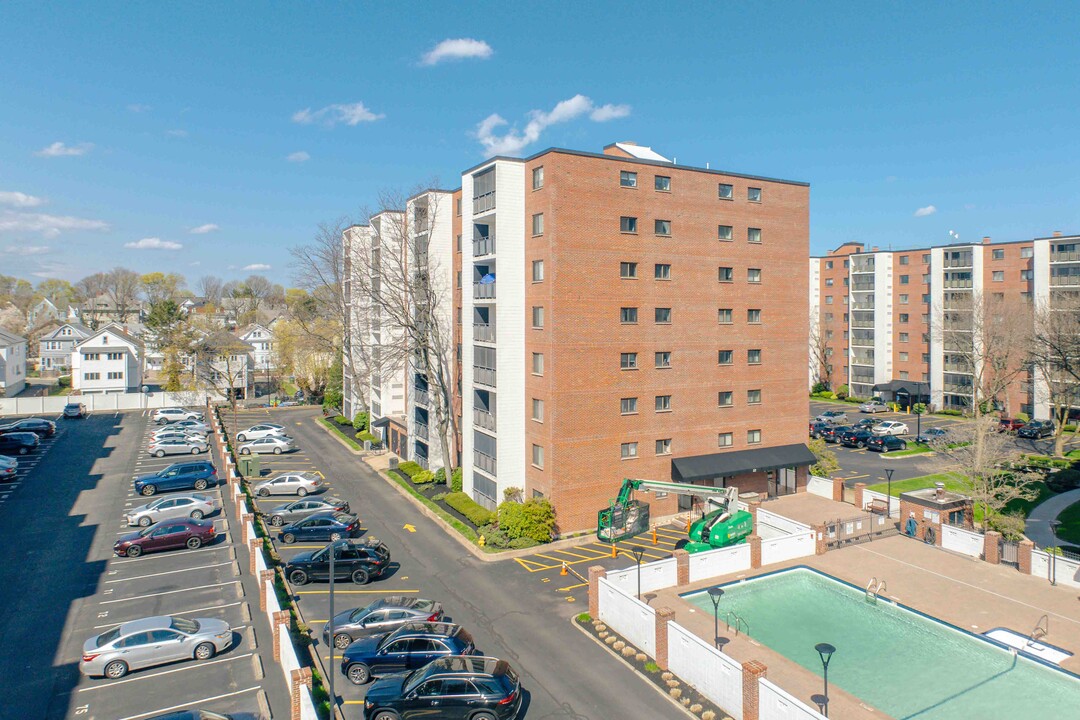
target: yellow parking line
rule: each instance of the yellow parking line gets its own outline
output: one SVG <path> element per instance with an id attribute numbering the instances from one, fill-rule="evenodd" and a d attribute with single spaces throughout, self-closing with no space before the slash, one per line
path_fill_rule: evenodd
<path id="1" fill-rule="evenodd" d="M 658 554 L 654 552 L 644 552 L 642 556 L 654 559 L 663 559 L 671 556 L 669 554 Z M 627 541 L 623 541 L 620 545 L 628 545 L 636 547 L 651 548 L 654 546 L 637 543 Z M 621 546 L 619 550 L 623 550 Z"/>
<path id="2" fill-rule="evenodd" d="M 558 588 L 557 587 L 557 592 L 566 592 L 575 589 L 583 587 L 587 587 L 589 583 L 580 583 L 574 585 Z"/>
<path id="3" fill-rule="evenodd" d="M 588 555 L 580 554 L 566 550 L 556 550 L 550 552 L 566 555 L 577 558 L 586 559 L 595 559 L 604 556 L 600 554 L 592 555 Z M 556 558 L 549 558 L 555 560 L 560 560 L 562 559 Z"/>
<path id="4" fill-rule="evenodd" d="M 543 571 L 552 569 L 557 566 L 542 565 L 542 564 L 520 558 L 515 558 L 516 561 L 525 569 L 530 573 Z M 536 567 L 529 567 L 534 566 Z"/>

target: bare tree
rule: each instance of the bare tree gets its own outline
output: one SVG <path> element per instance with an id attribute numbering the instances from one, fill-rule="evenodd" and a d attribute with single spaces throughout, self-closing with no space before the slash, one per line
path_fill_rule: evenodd
<path id="1" fill-rule="evenodd" d="M 139 293 L 141 289 L 141 280 L 138 274 L 124 268 L 118 267 L 105 275 L 105 293 L 115 307 L 117 319 L 121 323 L 126 322 L 138 306 Z"/>
<path id="2" fill-rule="evenodd" d="M 106 293 L 108 282 L 107 274 L 99 272 L 83 278 L 75 286 L 77 294 L 83 305 L 82 321 L 95 332 L 101 323 L 97 311 L 99 298 Z"/>
<path id="3" fill-rule="evenodd" d="M 200 278 L 196 284 L 196 290 L 206 301 L 219 306 L 222 297 L 223 283 L 221 279 L 212 275 L 208 275 Z"/>
<path id="4" fill-rule="evenodd" d="M 196 342 L 194 348 L 196 363 L 196 374 L 203 382 L 208 390 L 215 392 L 230 403 L 233 419 L 233 427 L 236 428 L 239 390 L 246 390 L 248 385 L 248 372 L 250 368 L 250 357 L 253 347 L 225 330 L 218 330 Z"/>
<path id="5" fill-rule="evenodd" d="M 809 325 L 809 353 L 810 369 L 815 379 L 815 384 L 821 383 L 832 389 L 832 370 L 830 350 L 827 334 L 819 313 L 812 312 Z"/>
<path id="6" fill-rule="evenodd" d="M 250 314 L 257 315 L 260 307 L 274 295 L 274 285 L 264 277 L 259 275 L 251 275 L 243 281 L 241 295 L 246 301 L 245 313 Z"/>
<path id="7" fill-rule="evenodd" d="M 1044 393 L 1056 424 L 1054 435 L 1054 454 L 1059 457 L 1064 455 L 1064 428 L 1068 421 L 1071 409 L 1080 406 L 1080 294 L 1065 292 L 1052 293 L 1048 302 L 1040 304 L 1035 311 L 1035 317 L 1029 341 L 1031 364 L 1042 380 L 1039 391 Z"/>
<path id="8" fill-rule="evenodd" d="M 183 276 L 176 273 L 151 272 L 140 276 L 140 285 L 148 305 L 152 306 L 168 300 L 175 301 L 179 293 L 186 285 L 186 281 Z"/>

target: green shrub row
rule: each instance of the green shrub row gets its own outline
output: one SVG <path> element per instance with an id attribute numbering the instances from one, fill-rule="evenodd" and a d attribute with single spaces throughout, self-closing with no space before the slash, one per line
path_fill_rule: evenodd
<path id="1" fill-rule="evenodd" d="M 362 442 L 370 442 L 373 446 L 382 443 L 379 437 L 367 431 L 361 431 L 356 433 L 355 437 Z"/>
<path id="2" fill-rule="evenodd" d="M 488 525 L 495 519 L 495 513 L 482 507 L 463 492 L 455 492 L 448 495 L 445 500 L 446 504 L 461 514 L 477 527 Z"/>
<path id="3" fill-rule="evenodd" d="M 333 418 L 334 422 L 339 425 L 351 425 L 350 421 L 346 417 L 342 415 L 338 415 Z"/>
<path id="4" fill-rule="evenodd" d="M 436 482 L 436 474 L 428 470 L 422 470 L 421 472 L 417 473 L 411 477 L 411 481 L 415 484 L 419 485 L 426 484 L 431 484 Z"/>
<path id="5" fill-rule="evenodd" d="M 935 412 L 934 414 L 939 415 L 951 416 L 960 417 L 964 415 L 963 411 L 955 409 L 943 409 Z"/>
<path id="6" fill-rule="evenodd" d="M 353 428 L 358 432 L 368 431 L 369 427 L 369 414 L 365 412 L 358 412 L 354 418 L 352 424 Z"/>
<path id="7" fill-rule="evenodd" d="M 406 461 L 398 465 L 398 470 L 408 478 L 411 480 L 415 474 L 423 471 L 423 468 L 417 463 L 413 461 Z"/>

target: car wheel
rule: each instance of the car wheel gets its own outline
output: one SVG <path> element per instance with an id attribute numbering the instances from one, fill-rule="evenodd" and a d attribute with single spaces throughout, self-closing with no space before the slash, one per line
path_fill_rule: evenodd
<path id="1" fill-rule="evenodd" d="M 347 648 L 352 643 L 352 639 L 350 635 L 345 633 L 339 633 L 334 636 L 334 647 L 342 650 Z"/>
<path id="2" fill-rule="evenodd" d="M 110 661 L 105 667 L 104 672 L 105 677 L 112 679 L 118 679 L 124 677 L 128 672 L 128 667 L 125 662 L 118 660 Z"/>
<path id="3" fill-rule="evenodd" d="M 297 495 L 300 497 L 305 497 L 308 493 L 308 491 L 304 488 L 302 487 L 297 490 Z"/>
<path id="4" fill-rule="evenodd" d="M 337 532 L 331 533 L 330 540 L 332 542 L 336 542 L 342 538 L 342 537 L 341 533 Z"/>
<path id="5" fill-rule="evenodd" d="M 357 569 L 352 574 L 351 578 L 353 583 L 360 585 L 367 585 L 370 581 L 370 576 L 367 570 L 363 569 Z"/>
<path id="6" fill-rule="evenodd" d="M 151 518 L 148 516 L 143 516 L 139 518 L 139 519 L 137 524 L 141 527 L 148 527 L 153 524 Z"/>
<path id="7" fill-rule="evenodd" d="M 140 492 L 144 496 L 153 496 L 156 492 L 156 485 L 145 485 Z"/>
<path id="8" fill-rule="evenodd" d="M 159 458 L 164 457 L 165 453 L 163 450 L 158 450 L 154 453 L 155 457 Z"/>
<path id="9" fill-rule="evenodd" d="M 138 557 L 142 554 L 142 550 L 141 546 L 137 545 L 131 545 L 126 549 L 126 554 L 129 558 L 133 558 Z"/>
<path id="10" fill-rule="evenodd" d="M 858 449 L 862 449 L 866 447 L 865 443 L 861 441 L 860 441 L 855 444 Z"/>
<path id="11" fill-rule="evenodd" d="M 207 480 L 203 479 L 195 480 L 194 486 L 196 490 L 205 490 L 207 487 Z"/>
<path id="12" fill-rule="evenodd" d="M 286 544 L 291 544 L 295 542 L 296 538 L 294 534 L 290 533 L 285 533 L 282 537 L 282 542 Z"/>
<path id="13" fill-rule="evenodd" d="M 245 442 L 247 440 L 247 436 L 244 434 L 240 434 L 237 436 L 237 440 L 241 442 Z"/>
<path id="14" fill-rule="evenodd" d="M 282 451 L 280 447 L 275 447 L 272 454 L 279 455 L 283 452 Z"/>
<path id="15" fill-rule="evenodd" d="M 190 537 L 186 543 L 186 547 L 192 550 L 199 549 L 203 544 L 202 540 L 198 537 Z"/>
<path id="16" fill-rule="evenodd" d="M 373 715 L 372 720 L 399 720 L 399 716 L 396 712 L 389 710 L 380 710 Z"/>
<path id="17" fill-rule="evenodd" d="M 902 442 L 900 448 L 901 450 L 905 450 L 907 449 L 907 445 L 906 441 L 904 442 Z"/>
<path id="18" fill-rule="evenodd" d="M 272 526 L 279 527 L 283 525 L 284 521 L 282 517 L 278 515 L 270 517 L 270 523 Z"/>
<path id="19" fill-rule="evenodd" d="M 216 653 L 216 648 L 212 643 L 204 642 L 197 645 L 194 651 L 194 658 L 197 660 L 207 660 L 213 657 Z"/>
<path id="20" fill-rule="evenodd" d="M 883 454 L 889 453 L 889 449 L 887 445 L 882 445 L 880 452 Z"/>
<path id="21" fill-rule="evenodd" d="M 203 519 L 204 515 L 203 511 L 195 509 L 190 514 L 191 519 Z"/>
<path id="22" fill-rule="evenodd" d="M 289 582 L 294 585 L 298 585 L 298 586 L 307 584 L 309 579 L 307 573 L 302 570 L 297 569 L 289 572 Z"/>
<path id="23" fill-rule="evenodd" d="M 268 488 L 259 488 L 258 493 L 259 497 L 267 497 L 271 494 Z"/>
<path id="24" fill-rule="evenodd" d="M 191 455 L 196 455 L 200 453 L 200 451 L 198 447 L 193 447 L 191 451 Z"/>
<path id="25" fill-rule="evenodd" d="M 486 712 L 481 712 L 471 716 L 470 720 L 496 720 L 496 717 Z"/>
<path id="26" fill-rule="evenodd" d="M 365 665 L 361 663 L 349 665 L 346 671 L 347 676 L 352 683 L 356 685 L 361 685 L 367 683 L 371 678 L 371 673 L 369 668 Z"/>

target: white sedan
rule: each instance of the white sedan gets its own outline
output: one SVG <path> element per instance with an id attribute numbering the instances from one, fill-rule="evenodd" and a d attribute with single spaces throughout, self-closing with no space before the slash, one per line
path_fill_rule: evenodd
<path id="1" fill-rule="evenodd" d="M 875 426 L 871 431 L 873 435 L 881 436 L 888 435 L 905 435 L 909 433 L 908 427 L 905 423 L 897 421 L 885 421 Z"/>
<path id="2" fill-rule="evenodd" d="M 323 488 L 323 482 L 317 474 L 309 472 L 297 472 L 284 474 L 261 482 L 255 486 L 254 491 L 259 497 L 288 494 L 303 497 L 311 493 L 317 492 Z"/>
<path id="3" fill-rule="evenodd" d="M 239 449 L 240 454 L 247 455 L 254 453 L 259 454 L 264 454 L 268 453 L 279 454 L 296 450 L 296 447 L 290 437 L 280 435 L 278 436 L 269 436 L 258 439 L 240 446 Z"/>
<path id="4" fill-rule="evenodd" d="M 253 426 L 245 430 L 241 431 L 237 434 L 237 440 L 241 442 L 267 437 L 276 436 L 285 436 L 284 428 L 279 425 L 265 423 Z"/>
<path id="5" fill-rule="evenodd" d="M 167 455 L 186 454 L 194 455 L 208 452 L 208 445 L 205 439 L 192 436 L 190 437 L 168 437 L 160 439 L 151 440 L 147 450 L 150 455 L 161 458 Z"/>
<path id="6" fill-rule="evenodd" d="M 186 517 L 200 519 L 215 512 L 219 507 L 216 501 L 209 495 L 194 493 L 193 494 L 162 497 L 142 506 L 131 509 L 125 514 L 128 525 L 146 527 L 163 520 Z"/>

